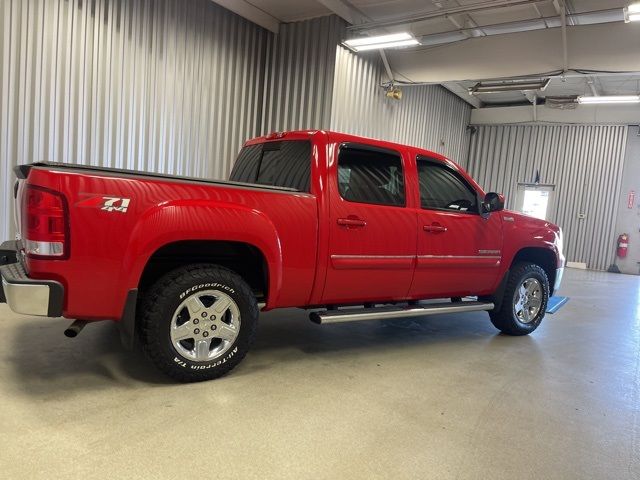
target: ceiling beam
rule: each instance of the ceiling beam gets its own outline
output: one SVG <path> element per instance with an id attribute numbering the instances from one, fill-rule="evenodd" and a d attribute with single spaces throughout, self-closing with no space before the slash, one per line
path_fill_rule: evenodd
<path id="1" fill-rule="evenodd" d="M 599 96 L 600 94 L 597 87 L 595 83 L 596 81 L 595 77 L 591 76 L 587 76 L 587 83 L 590 89 L 593 96 Z"/>
<path id="2" fill-rule="evenodd" d="M 482 11 L 505 7 L 531 4 L 539 0 L 486 0 L 479 3 L 454 7 L 433 11 L 429 11 L 421 14 L 417 13 L 411 15 L 388 20 L 374 21 L 351 26 L 347 28 L 354 30 L 359 30 L 390 27 L 393 26 L 408 24 L 436 18 L 445 18 L 450 15 L 459 14 L 463 14 L 478 11 Z"/>
<path id="3" fill-rule="evenodd" d="M 536 122 L 566 124 L 585 124 L 638 125 L 638 119 L 640 115 L 640 108 L 637 104 L 621 105 L 578 105 L 573 109 L 559 109 L 549 108 L 541 105 L 537 107 L 535 114 L 531 106 L 518 106 L 472 109 L 470 121 L 470 125 L 497 125 L 531 123 Z"/>
<path id="4" fill-rule="evenodd" d="M 245 0 L 211 0 L 215 3 L 260 26 L 274 33 L 278 33 L 279 30 L 280 20 L 255 6 Z"/>
<path id="5" fill-rule="evenodd" d="M 454 82 L 445 82 L 440 85 L 452 93 L 456 95 L 464 101 L 472 106 L 476 108 L 480 108 L 483 106 L 481 101 L 476 97 L 470 94 L 467 88 L 465 88 L 459 84 Z"/>
<path id="6" fill-rule="evenodd" d="M 640 36 L 640 24 L 609 23 L 606 24 L 566 26 L 567 45 L 572 54 L 565 65 L 563 53 L 558 46 L 558 37 L 550 34 L 547 29 L 473 38 L 464 41 L 430 48 L 426 47 L 401 50 L 388 50 L 387 55 L 393 71 L 410 81 L 420 83 L 441 83 L 450 81 L 495 79 L 528 76 L 543 76 L 547 74 L 557 74 L 565 69 L 577 71 L 640 72 L 640 57 L 637 53 L 637 40 Z"/>
<path id="7" fill-rule="evenodd" d="M 568 57 L 567 34 L 567 22 L 566 9 L 565 5 L 564 0 L 553 0 L 553 4 L 556 10 L 560 17 L 561 25 L 562 46 L 563 54 L 563 72 L 566 72 L 568 69 Z"/>
<path id="8" fill-rule="evenodd" d="M 371 21 L 371 18 L 367 16 L 361 11 L 355 7 L 347 0 L 316 0 L 321 4 L 340 17 L 352 25 L 357 25 Z"/>

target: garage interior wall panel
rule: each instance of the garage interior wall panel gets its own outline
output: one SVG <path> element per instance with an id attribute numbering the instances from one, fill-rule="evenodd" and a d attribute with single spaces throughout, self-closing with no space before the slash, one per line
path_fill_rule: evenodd
<path id="1" fill-rule="evenodd" d="M 471 108 L 468 104 L 439 85 L 428 85 L 400 87 L 403 95 L 401 101 L 387 98 L 381 84 L 385 80 L 384 67 L 378 51 L 366 52 L 357 55 L 342 46 L 337 46 L 336 66 L 331 123 L 332 130 L 382 139 L 417 146 L 438 152 L 458 162 L 466 160 L 469 141 L 466 129 L 469 123 Z"/>
<path id="2" fill-rule="evenodd" d="M 224 179 L 244 139 L 257 135 L 260 128 L 264 59 L 269 32 L 206 0 L 130 0 L 124 1 L 92 0 L 0 0 L 0 188 L 4 199 L 13 184 L 12 167 L 18 164 L 44 160 Z M 13 235 L 12 200 L 0 203 L 0 240 Z"/>
<path id="3" fill-rule="evenodd" d="M 306 129 L 326 129 L 330 127 L 336 48 L 343 35 L 345 24 L 338 16 L 328 16 L 310 20 L 285 24 L 281 24 L 279 34 L 270 37 L 267 52 L 263 107 L 262 132 L 267 133 L 276 131 Z"/>
<path id="4" fill-rule="evenodd" d="M 587 263 L 588 268 L 604 270 L 613 263 L 615 251 L 615 224 L 628 128 L 624 126 L 550 125 L 505 125 L 501 126 L 477 126 L 470 143 L 468 170 L 485 190 L 505 192 L 507 208 L 515 208 L 516 195 L 518 183 L 533 183 L 539 170 L 541 184 L 555 184 L 555 199 L 549 220 L 561 226 L 565 235 L 565 252 L 568 261 Z M 586 214 L 583 219 L 578 214 Z"/>

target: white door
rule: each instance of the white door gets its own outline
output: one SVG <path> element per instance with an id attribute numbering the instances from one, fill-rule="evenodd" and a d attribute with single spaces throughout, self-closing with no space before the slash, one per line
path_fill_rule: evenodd
<path id="1" fill-rule="evenodd" d="M 516 203 L 516 210 L 531 216 L 544 220 L 548 220 L 549 216 L 552 211 L 554 192 L 554 185 L 518 184 Z"/>

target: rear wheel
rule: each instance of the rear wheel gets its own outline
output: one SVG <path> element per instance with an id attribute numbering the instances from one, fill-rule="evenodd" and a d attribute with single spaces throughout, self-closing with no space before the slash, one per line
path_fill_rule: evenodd
<path id="1" fill-rule="evenodd" d="M 522 262 L 514 265 L 511 269 L 500 309 L 489 312 L 493 325 L 504 333 L 511 335 L 525 335 L 534 331 L 540 324 L 545 314 L 549 295 L 549 283 L 545 272 L 540 266 L 527 262 Z"/>
<path id="2" fill-rule="evenodd" d="M 222 267 L 201 264 L 183 267 L 166 274 L 146 293 L 141 306 L 141 332 L 143 348 L 151 360 L 160 370 L 179 381 L 190 382 L 213 379 L 222 376 L 236 366 L 247 353 L 255 335 L 258 315 L 257 302 L 250 288 L 242 278 L 235 273 Z"/>

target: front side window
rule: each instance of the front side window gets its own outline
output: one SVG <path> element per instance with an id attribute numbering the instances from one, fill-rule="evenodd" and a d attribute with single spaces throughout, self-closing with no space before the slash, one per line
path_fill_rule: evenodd
<path id="1" fill-rule="evenodd" d="M 340 195 L 347 201 L 382 205 L 405 206 L 405 188 L 401 157 L 397 152 L 348 145 L 343 145 L 340 149 L 338 160 L 338 185 Z"/>
<path id="2" fill-rule="evenodd" d="M 239 154 L 230 176 L 231 181 L 290 188 L 300 191 L 310 192 L 311 154 L 311 142 L 305 141 L 289 140 L 291 141 L 268 142 L 244 147 Z"/>
<path id="3" fill-rule="evenodd" d="M 470 186 L 453 170 L 441 162 L 419 157 L 417 160 L 420 192 L 421 204 L 422 208 L 429 209 L 446 210 L 470 213 L 478 213 L 478 203 L 477 194 L 474 189 Z"/>

